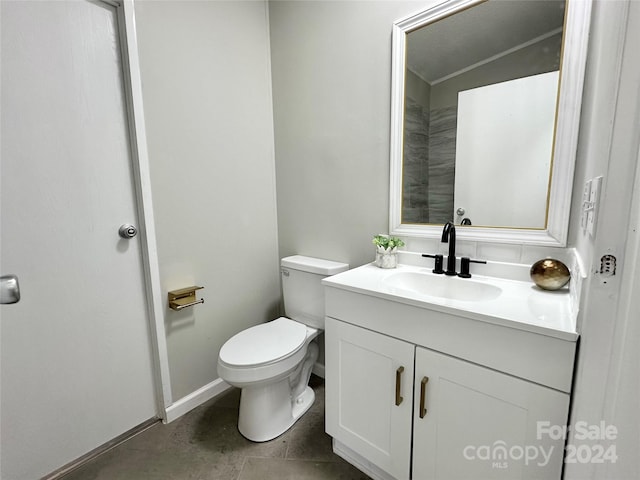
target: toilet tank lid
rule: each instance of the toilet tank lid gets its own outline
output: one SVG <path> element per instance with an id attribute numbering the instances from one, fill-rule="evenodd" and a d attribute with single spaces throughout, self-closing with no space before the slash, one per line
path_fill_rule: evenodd
<path id="1" fill-rule="evenodd" d="M 282 267 L 290 268 L 296 270 L 323 275 L 333 275 L 345 271 L 349 269 L 349 264 L 311 257 L 299 255 L 295 255 L 283 258 L 282 257 L 281 264 Z"/>

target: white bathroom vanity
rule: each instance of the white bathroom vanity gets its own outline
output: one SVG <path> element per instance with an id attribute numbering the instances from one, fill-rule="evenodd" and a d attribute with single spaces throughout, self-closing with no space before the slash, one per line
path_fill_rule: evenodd
<path id="1" fill-rule="evenodd" d="M 475 275 L 469 279 L 432 274 L 431 269 L 407 265 L 388 270 L 366 265 L 324 280 L 326 304 L 326 430 L 333 438 L 334 451 L 375 479 L 409 480 L 478 478 L 487 479 L 560 479 L 562 471 L 565 439 L 556 433 L 567 424 L 577 338 L 569 291 L 547 292 L 527 281 Z"/>

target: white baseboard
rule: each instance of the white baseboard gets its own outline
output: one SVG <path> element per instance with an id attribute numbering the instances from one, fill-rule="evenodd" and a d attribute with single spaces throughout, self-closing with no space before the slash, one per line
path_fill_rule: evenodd
<path id="1" fill-rule="evenodd" d="M 219 378 L 186 396 L 178 400 L 166 408 L 165 423 L 170 423 L 195 408 L 209 400 L 233 388 L 228 384 Z"/>
<path id="2" fill-rule="evenodd" d="M 173 421 L 209 400 L 224 393 L 233 387 L 219 378 L 171 404 L 166 410 L 164 422 L 169 423 Z M 313 368 L 312 372 L 321 378 L 325 378 L 325 366 L 317 362 Z"/>

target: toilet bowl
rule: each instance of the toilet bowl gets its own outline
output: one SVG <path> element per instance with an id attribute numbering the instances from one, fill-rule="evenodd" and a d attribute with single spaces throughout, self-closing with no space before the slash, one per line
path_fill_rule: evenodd
<path id="1" fill-rule="evenodd" d="M 299 417 L 311 407 L 315 398 L 313 390 L 307 385 L 310 374 L 318 356 L 318 346 L 314 340 L 320 331 L 283 317 L 272 321 L 244 330 L 224 344 L 220 352 L 218 364 L 218 374 L 228 383 L 242 389 L 238 427 L 243 436 L 257 442 L 266 441 L 275 438 L 291 427 Z"/>
<path id="2" fill-rule="evenodd" d="M 260 324 L 240 332 L 227 341 L 220 350 L 218 361 L 218 375 L 226 382 L 241 389 L 241 395 L 238 428 L 241 434 L 252 441 L 261 442 L 273 439 L 288 430 L 313 404 L 315 397 L 313 390 L 308 386 L 309 377 L 318 357 L 319 349 L 316 339 L 324 327 L 324 294 L 320 281 L 327 276 L 348 270 L 347 264 L 297 255 L 281 259 L 281 266 L 285 311 L 291 318 L 281 317 L 266 323 Z"/>

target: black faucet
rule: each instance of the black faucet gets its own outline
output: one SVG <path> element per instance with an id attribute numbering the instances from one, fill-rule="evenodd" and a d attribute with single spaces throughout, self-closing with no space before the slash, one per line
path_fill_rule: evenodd
<path id="1" fill-rule="evenodd" d="M 456 233 L 454 224 L 451 222 L 447 222 L 444 226 L 442 234 L 441 243 L 449 243 L 447 262 L 447 268 L 444 274 L 450 276 L 454 276 L 458 273 L 454 270 L 456 269 L 456 257 L 455 253 Z"/>

